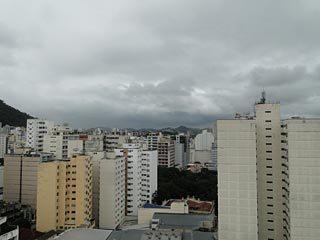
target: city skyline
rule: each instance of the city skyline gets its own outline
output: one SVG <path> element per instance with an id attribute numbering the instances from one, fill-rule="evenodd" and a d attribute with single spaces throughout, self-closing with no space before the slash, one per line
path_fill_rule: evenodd
<path id="1" fill-rule="evenodd" d="M 67 122 L 76 127 L 87 128 L 93 126 L 130 127 L 160 127 L 184 125 L 194 127 L 210 126 L 216 119 L 229 118 L 236 112 L 249 112 L 248 105 L 258 99 L 262 88 L 266 90 L 268 99 L 281 102 L 283 117 L 302 115 L 306 117 L 319 117 L 320 89 L 319 41 L 320 35 L 318 29 L 320 5 L 317 1 L 246 1 L 217 1 L 192 2 L 191 1 L 121 2 L 108 1 L 100 2 L 70 1 L 58 4 L 47 1 L 35 2 L 1 1 L 0 8 L 0 95 L 5 102 L 36 117 L 50 119 L 56 122 Z"/>

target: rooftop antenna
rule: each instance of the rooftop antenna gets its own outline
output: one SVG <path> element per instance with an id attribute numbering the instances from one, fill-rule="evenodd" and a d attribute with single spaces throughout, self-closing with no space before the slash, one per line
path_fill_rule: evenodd
<path id="1" fill-rule="evenodd" d="M 265 104 L 266 100 L 266 93 L 264 89 L 263 90 L 261 94 L 260 104 Z"/>

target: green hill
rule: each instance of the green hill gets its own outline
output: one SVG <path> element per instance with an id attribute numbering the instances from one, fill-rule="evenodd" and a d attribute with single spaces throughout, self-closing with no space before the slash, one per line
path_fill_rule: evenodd
<path id="1" fill-rule="evenodd" d="M 27 119 L 33 118 L 33 117 L 14 108 L 8 105 L 1 100 L 0 101 L 0 122 L 2 122 L 2 125 L 19 126 L 26 126 Z"/>

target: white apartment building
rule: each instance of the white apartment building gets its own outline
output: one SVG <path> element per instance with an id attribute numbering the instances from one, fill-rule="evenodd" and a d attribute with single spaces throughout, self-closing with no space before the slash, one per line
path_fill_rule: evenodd
<path id="1" fill-rule="evenodd" d="M 218 230 L 219 240 L 258 240 L 257 195 L 257 178 L 256 155 L 256 125 L 255 120 L 242 120 L 218 120 L 216 125 L 217 131 L 218 177 Z"/>
<path id="2" fill-rule="evenodd" d="M 3 133 L 0 133 L 0 158 L 4 158 L 5 153 L 6 155 L 7 143 L 7 134 Z"/>
<path id="3" fill-rule="evenodd" d="M 157 162 L 158 158 L 157 154 L 157 150 L 143 150 L 142 145 L 136 143 L 132 144 L 126 143 L 128 144 L 123 144 L 123 149 L 116 149 L 116 154 L 123 154 L 125 158 L 126 162 L 126 180 L 127 184 L 126 189 L 126 215 L 133 216 L 138 216 L 138 208 L 147 202 L 151 203 L 153 195 L 157 189 Z"/>
<path id="4" fill-rule="evenodd" d="M 105 158 L 100 161 L 100 195 L 99 218 L 99 227 L 102 229 L 114 229 L 122 223 L 125 217 L 125 160 L 123 154 L 117 154 L 114 152 L 107 152 Z"/>
<path id="5" fill-rule="evenodd" d="M 143 150 L 142 152 L 141 167 L 141 198 L 142 204 L 147 203 L 145 202 L 152 203 L 152 198 L 153 194 L 157 191 L 158 167 L 158 151 L 156 150 Z"/>
<path id="6" fill-rule="evenodd" d="M 195 138 L 195 150 L 202 151 L 211 151 L 212 147 L 212 144 L 214 141 L 213 133 L 211 132 L 206 131 L 208 130 L 203 130 L 202 133 L 198 134 L 197 135 Z"/>
<path id="7" fill-rule="evenodd" d="M 162 139 L 162 134 L 161 132 L 159 133 L 150 133 L 147 137 L 146 141 L 147 145 L 147 149 L 150 150 L 158 150 L 158 144 L 160 140 L 161 137 Z"/>
<path id="8" fill-rule="evenodd" d="M 27 131 L 26 146 L 31 148 L 35 150 L 36 151 L 42 152 L 43 150 L 43 141 L 44 135 L 51 133 L 54 127 L 54 122 L 46 120 L 40 119 L 28 119 L 27 122 Z"/>
<path id="9" fill-rule="evenodd" d="M 142 147 L 138 144 L 123 144 L 123 149 L 120 150 L 118 149 L 115 151 L 119 154 L 123 153 L 124 157 L 125 157 L 127 166 L 126 167 L 127 180 L 126 193 L 126 215 L 132 215 L 137 216 L 138 212 L 138 208 L 142 205 L 141 195 L 142 175 Z"/>
<path id="10" fill-rule="evenodd" d="M 67 139 L 64 139 L 68 137 L 63 135 L 57 134 L 47 134 L 43 136 L 43 152 L 50 153 L 52 153 L 56 159 L 65 159 L 67 156 Z M 66 142 L 65 144 L 63 143 Z"/>

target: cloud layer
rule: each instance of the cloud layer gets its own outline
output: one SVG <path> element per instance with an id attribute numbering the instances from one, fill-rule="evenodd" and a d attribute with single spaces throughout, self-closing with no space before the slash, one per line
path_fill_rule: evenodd
<path id="1" fill-rule="evenodd" d="M 58 122 L 68 122 L 77 127 L 109 126 L 114 127 L 158 127 L 183 125 L 198 126 L 209 126 L 218 118 L 230 117 L 236 112 L 246 112 L 252 110 L 252 105 L 259 97 L 260 92 L 265 88 L 269 101 L 281 101 L 283 117 L 298 115 L 320 117 L 320 91 L 320 33 L 318 29 L 320 6 L 319 1 L 285 0 L 281 1 L 271 0 L 213 0 L 193 1 L 189 0 L 129 1 L 87 1 L 81 0 L 59 1 L 30 1 L 2 0 L 0 4 L 0 96 L 7 103 L 38 117 L 52 119 Z"/>

